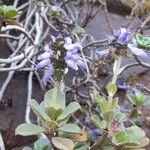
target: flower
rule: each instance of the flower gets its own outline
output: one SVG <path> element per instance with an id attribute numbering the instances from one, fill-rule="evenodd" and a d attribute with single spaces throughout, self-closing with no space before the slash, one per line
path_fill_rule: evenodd
<path id="1" fill-rule="evenodd" d="M 122 28 L 118 30 L 114 30 L 113 33 L 114 35 L 117 39 L 117 43 L 122 45 L 126 44 L 126 41 L 127 43 L 130 37 L 131 33 L 128 29 L 124 28 Z"/>
<path id="2" fill-rule="evenodd" d="M 123 82 L 117 85 L 117 86 L 119 90 L 127 90 L 128 88 L 128 86 L 126 82 Z"/>
<path id="3" fill-rule="evenodd" d="M 121 28 L 118 30 L 113 30 L 113 35 L 106 35 L 107 39 L 108 39 L 108 43 L 111 44 L 115 39 L 117 43 L 121 45 L 123 45 L 127 43 L 129 41 L 131 34 L 130 30 L 125 28 Z"/>
<path id="4" fill-rule="evenodd" d="M 36 72 L 38 69 L 45 68 L 46 70 L 42 79 L 43 84 L 46 86 L 47 83 L 49 79 L 50 79 L 54 72 L 54 69 L 52 64 L 50 60 L 50 56 L 52 55 L 52 51 L 49 47 L 49 45 L 45 45 L 44 47 L 44 51 L 45 51 L 43 54 L 39 55 L 37 59 L 40 61 L 36 66 L 35 68 Z"/>
<path id="5" fill-rule="evenodd" d="M 146 53 L 145 51 L 144 53 L 144 49 L 138 48 L 137 44 L 135 39 L 134 38 L 132 44 L 128 44 L 127 46 L 132 53 L 137 56 L 143 59 L 147 59 L 148 57 Z"/>
<path id="6" fill-rule="evenodd" d="M 78 70 L 78 67 L 83 68 L 87 67 L 86 66 L 82 58 L 79 56 L 78 52 L 81 48 L 82 50 L 82 47 L 80 43 L 72 43 L 72 41 L 70 37 L 66 37 L 65 40 L 64 48 L 67 50 L 66 55 L 64 59 L 65 59 L 65 64 L 66 62 L 67 66 L 75 70 Z"/>

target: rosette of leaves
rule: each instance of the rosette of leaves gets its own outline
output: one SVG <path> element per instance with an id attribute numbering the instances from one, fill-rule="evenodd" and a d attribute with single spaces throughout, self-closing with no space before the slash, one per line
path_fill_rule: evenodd
<path id="1" fill-rule="evenodd" d="M 100 115 L 95 115 L 95 114 L 90 118 L 97 129 L 101 129 L 102 133 L 100 137 L 94 137 L 94 134 L 89 134 L 91 141 L 97 143 L 94 145 L 97 145 L 103 149 L 106 150 L 110 149 L 113 150 L 117 150 L 118 148 L 122 149 L 133 150 L 143 149 L 149 142 L 149 140 L 146 136 L 144 131 L 140 128 L 138 126 L 134 126 L 126 127 L 123 122 L 128 120 L 125 114 L 121 112 L 118 108 L 118 101 L 116 98 L 112 98 L 112 97 L 116 92 L 116 88 L 114 84 L 109 83 L 106 88 L 109 96 L 108 100 L 101 96 L 100 95 L 98 91 L 94 91 L 91 95 L 91 98 L 97 103 L 99 107 Z M 102 134 L 107 131 L 107 134 Z M 138 96 L 140 95 L 135 95 Z"/>
<path id="2" fill-rule="evenodd" d="M 101 114 L 101 116 L 105 123 L 106 124 L 108 125 L 113 119 L 115 115 L 116 109 L 117 111 L 118 103 L 118 99 L 116 98 L 113 99 L 113 98 L 110 100 L 105 99 L 105 97 L 100 96 L 99 92 L 97 91 L 93 91 L 95 92 L 91 94 L 91 99 L 92 97 L 93 101 L 97 103 L 99 107 Z M 117 91 L 117 87 L 114 84 L 110 83 L 109 83 L 106 88 L 108 93 L 110 97 L 114 97 L 113 96 L 116 92 Z"/>
<path id="3" fill-rule="evenodd" d="M 150 37 L 141 35 L 142 34 L 136 34 L 136 41 L 139 47 L 141 48 L 150 50 Z"/>
<path id="4" fill-rule="evenodd" d="M 1 5 L 0 8 L 0 18 L 2 23 L 4 24 L 8 23 L 7 24 L 15 25 L 19 25 L 20 27 L 20 23 L 18 23 L 15 19 L 19 14 L 19 13 L 16 8 L 15 8 L 12 6 Z"/>
<path id="5" fill-rule="evenodd" d="M 136 126 L 131 126 L 127 128 L 123 129 L 125 130 L 120 131 L 117 133 L 113 135 L 112 139 L 113 145 L 114 143 L 116 147 L 122 147 L 122 149 L 131 150 L 140 150 L 138 149 L 144 150 L 146 150 L 142 148 L 149 144 L 149 139 L 150 138 L 146 137 L 145 133 L 142 129 L 135 125 Z"/>
<path id="6" fill-rule="evenodd" d="M 31 123 L 25 123 L 21 124 L 16 128 L 15 133 L 24 136 L 36 135 L 42 133 L 43 133 L 47 134 L 50 139 L 51 144 L 55 147 L 59 149 L 66 150 L 69 148 L 69 150 L 73 149 L 74 145 L 74 141 L 84 141 L 87 139 L 86 135 L 80 128 L 80 127 L 75 124 L 71 123 L 67 123 L 72 114 L 76 112 L 77 110 L 81 108 L 78 102 L 73 102 L 66 106 L 65 101 L 65 94 L 66 93 L 62 92 L 57 86 L 52 89 L 46 92 L 44 97 L 44 101 L 42 101 L 39 105 L 35 100 L 31 100 L 29 104 L 28 104 L 32 109 L 40 121 L 40 125 L 36 125 Z M 85 135 L 81 137 L 82 133 L 83 134 Z"/>

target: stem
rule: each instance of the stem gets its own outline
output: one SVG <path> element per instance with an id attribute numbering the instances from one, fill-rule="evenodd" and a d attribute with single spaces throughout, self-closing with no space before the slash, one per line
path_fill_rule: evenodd
<path id="1" fill-rule="evenodd" d="M 112 84 L 115 84 L 117 80 L 118 76 L 120 73 L 120 69 L 122 60 L 122 56 L 120 54 L 118 57 L 117 55 L 114 63 L 113 72 L 114 73 L 113 76 L 112 80 Z"/>

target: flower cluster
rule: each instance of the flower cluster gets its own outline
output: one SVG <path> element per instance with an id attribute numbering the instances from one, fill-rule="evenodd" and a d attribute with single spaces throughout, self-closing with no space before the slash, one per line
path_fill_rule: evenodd
<path id="1" fill-rule="evenodd" d="M 113 31 L 113 35 L 111 35 L 107 36 L 108 42 L 111 46 L 112 43 L 118 44 L 117 45 L 119 44 L 121 46 L 126 46 L 129 51 L 133 54 L 139 57 L 140 58 L 144 59 L 148 57 L 144 50 L 140 48 L 139 49 L 135 39 L 132 40 L 132 43 L 130 43 L 130 41 L 132 37 L 131 32 L 130 30 L 125 28 L 120 28 L 122 29 L 116 30 Z M 97 52 L 97 54 L 101 56 L 101 55 L 108 54 L 109 50 L 108 52 L 108 49 L 103 51 Z"/>
<path id="2" fill-rule="evenodd" d="M 78 66 L 79 67 L 84 69 L 85 68 L 85 64 L 82 58 L 83 57 L 80 57 L 78 53 L 82 48 L 81 44 L 79 43 L 72 43 L 72 39 L 70 37 L 66 37 L 64 43 L 62 47 L 63 51 L 61 52 L 59 51 L 59 47 L 57 51 L 58 52 L 54 52 L 54 49 L 53 51 L 47 43 L 44 48 L 44 53 L 43 53 L 37 57 L 38 61 L 40 61 L 35 68 L 36 72 L 39 69 L 44 68 L 46 69 L 42 80 L 44 85 L 46 85 L 48 81 L 54 73 L 56 68 L 55 67 L 54 62 L 52 62 L 52 58 L 57 59 L 57 63 L 63 63 L 59 61 L 61 56 L 66 56 L 63 59 L 64 63 L 70 68 L 75 69 L 73 70 L 78 70 Z M 55 42 L 56 42 L 56 39 L 52 41 Z M 59 68 L 62 69 L 64 68 Z"/>

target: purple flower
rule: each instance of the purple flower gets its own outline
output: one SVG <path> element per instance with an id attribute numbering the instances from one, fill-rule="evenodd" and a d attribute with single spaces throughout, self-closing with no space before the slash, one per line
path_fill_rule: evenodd
<path id="1" fill-rule="evenodd" d="M 127 90 L 128 88 L 128 84 L 127 86 L 126 82 L 122 82 L 124 83 L 121 83 L 117 85 L 118 89 L 123 90 Z"/>
<path id="2" fill-rule="evenodd" d="M 42 81 L 44 85 L 45 86 L 46 86 L 49 79 L 50 79 L 54 72 L 54 69 L 52 65 L 50 65 L 46 71 L 45 69 L 44 77 L 43 75 Z"/>
<path id="3" fill-rule="evenodd" d="M 39 55 L 37 59 L 40 61 L 36 66 L 35 68 L 36 72 L 38 69 L 45 68 L 46 70 L 42 79 L 43 85 L 44 83 L 45 87 L 48 81 L 51 77 L 53 75 L 54 69 L 52 64 L 50 60 L 51 54 L 52 56 L 52 50 L 48 47 L 50 46 L 46 45 L 44 46 L 44 50 L 45 52 L 43 54 Z"/>
<path id="4" fill-rule="evenodd" d="M 128 29 L 124 28 L 120 28 L 119 30 L 115 30 L 113 31 L 113 35 L 108 35 L 107 37 L 109 45 L 110 44 L 116 39 L 117 43 L 123 45 L 127 43 L 131 35 L 131 33 Z"/>
<path id="5" fill-rule="evenodd" d="M 134 44 L 128 44 L 128 47 L 131 52 L 135 55 L 142 59 L 147 59 L 148 57 L 146 53 L 145 53 L 143 49 L 137 47 L 136 43 L 132 43 Z"/>
<path id="6" fill-rule="evenodd" d="M 131 33 L 128 29 L 125 28 L 121 28 L 121 29 L 117 31 L 118 30 L 115 31 L 114 29 L 114 34 L 117 38 L 117 43 L 118 43 L 122 45 L 127 44 L 125 43 L 129 40 Z"/>
<path id="7" fill-rule="evenodd" d="M 65 59 L 65 64 L 66 62 L 67 66 L 75 70 L 78 70 L 78 67 L 83 68 L 85 68 L 86 67 L 84 62 L 82 58 L 81 58 L 77 52 L 81 49 L 82 49 L 82 47 L 80 43 L 75 43 L 73 44 L 71 39 L 70 37 L 66 37 L 65 40 L 64 48 L 67 50 L 66 55 L 64 59 Z"/>

